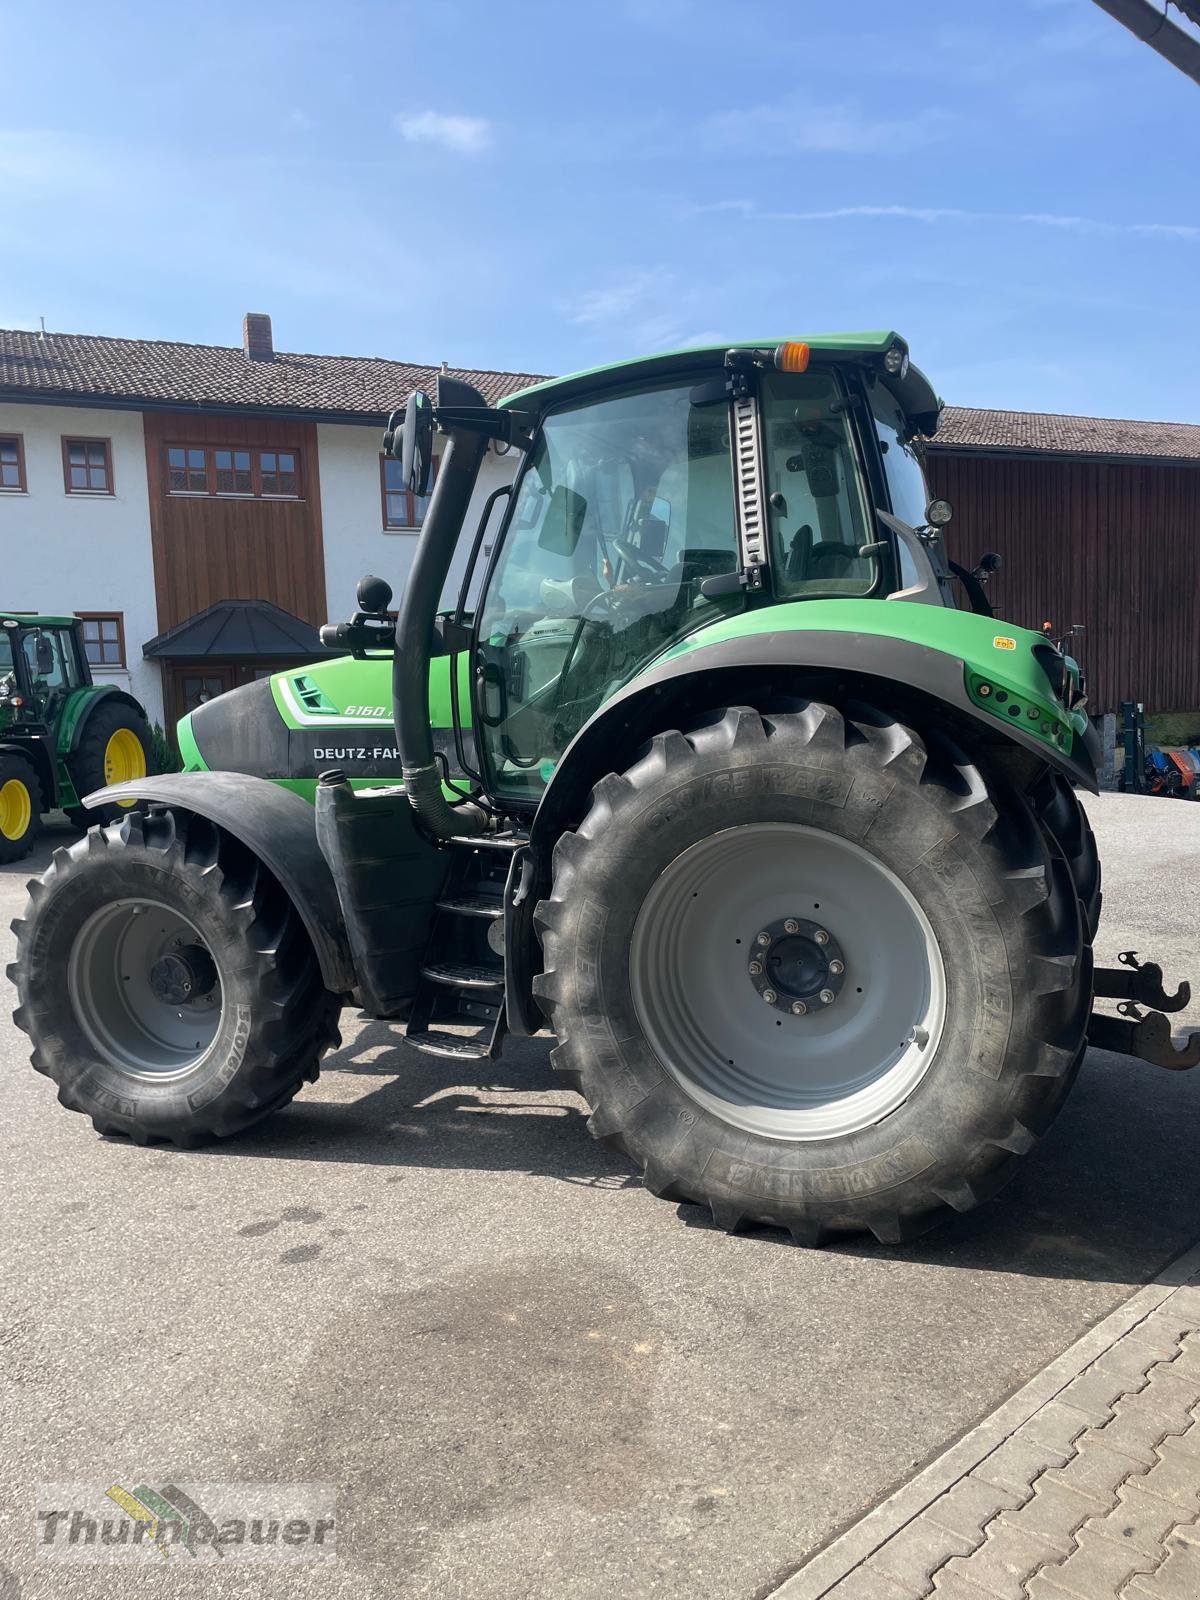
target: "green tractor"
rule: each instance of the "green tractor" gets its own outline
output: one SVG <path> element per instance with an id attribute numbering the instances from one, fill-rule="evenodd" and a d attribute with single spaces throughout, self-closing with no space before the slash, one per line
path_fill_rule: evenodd
<path id="1" fill-rule="evenodd" d="M 79 797 L 104 786 L 145 777 L 151 771 L 153 743 L 145 712 L 135 699 L 115 686 L 93 684 L 80 619 L 69 616 L 14 613 L 0 615 L 0 864 L 19 860 L 31 852 L 45 811 L 60 807 L 77 826 L 120 815 L 132 802 L 115 802 L 90 816 Z"/>
<path id="2" fill-rule="evenodd" d="M 718 1225 L 777 1224 L 805 1244 L 864 1229 L 896 1242 L 989 1196 L 1053 1121 L 1091 1041 L 1169 1067 L 1200 1062 L 1200 1034 L 1178 1047 L 1163 1013 L 1186 1003 L 1153 966 L 1092 970 L 1101 868 L 1074 786 L 1095 787 L 1095 749 L 1079 666 L 1045 637 L 993 619 L 984 587 L 994 558 L 967 572 L 946 562 L 939 532 L 951 509 L 928 501 L 919 442 L 936 428 L 940 403 L 894 333 L 691 350 L 586 372 L 527 389 L 494 408 L 457 379 L 411 397 L 384 437 L 414 492 L 427 490 L 434 429 L 446 436 L 438 477 L 397 618 L 386 582 L 364 578 L 352 620 L 323 630 L 323 642 L 355 657 L 235 691 L 194 713 L 182 741 L 193 772 L 118 785 L 87 802 L 145 804 L 63 852 L 31 890 L 12 971 L 35 1064 L 102 1133 L 188 1145 L 247 1128 L 313 1081 L 346 1004 L 401 1024 L 412 1047 L 469 1062 L 497 1055 L 507 1034 L 556 1033 L 555 1069 L 590 1104 L 590 1132 L 635 1163 L 654 1195 L 707 1207 Z M 485 450 L 496 439 L 521 453 L 520 470 L 470 531 L 463 526 Z M 461 539 L 468 573 L 454 609 L 438 608 Z M 1125 1002 L 1123 1016 L 1092 1015 L 1096 996 Z M 498 500 L 507 503 L 485 564 L 484 544 Z"/>

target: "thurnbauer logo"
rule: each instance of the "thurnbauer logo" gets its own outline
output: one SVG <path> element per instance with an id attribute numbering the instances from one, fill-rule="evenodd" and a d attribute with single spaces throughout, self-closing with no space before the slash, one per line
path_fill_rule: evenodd
<path id="1" fill-rule="evenodd" d="M 47 1496 L 54 1509 L 38 1510 L 40 1557 L 104 1562 L 136 1551 L 188 1558 L 324 1559 L 334 1555 L 335 1527 L 332 1487 L 325 1485 L 212 1485 L 187 1490 L 175 1484 L 125 1486 L 117 1482 L 102 1490 L 96 1485 L 75 1485 Z"/>

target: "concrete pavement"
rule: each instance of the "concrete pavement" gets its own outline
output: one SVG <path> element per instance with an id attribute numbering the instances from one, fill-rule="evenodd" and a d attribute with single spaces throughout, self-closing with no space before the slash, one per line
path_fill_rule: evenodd
<path id="1" fill-rule="evenodd" d="M 866 1241 L 808 1253 L 768 1235 L 726 1238 L 691 1210 L 656 1201 L 585 1133 L 581 1102 L 552 1082 L 543 1040 L 516 1045 L 476 1083 L 457 1064 L 415 1055 L 379 1025 L 352 1026 L 315 1087 L 249 1137 L 196 1153 L 144 1149 L 101 1140 L 28 1069 L 24 1036 L 0 1027 L 0 1396 L 0 1598 L 192 1594 L 323 1597 L 572 1595 L 763 1596 L 1001 1403 L 1200 1236 L 1195 1160 L 1200 1074 L 1174 1076 L 1093 1052 L 1057 1126 L 999 1199 L 901 1251 Z M 78 1566 L 38 1561 L 36 1515 L 39 1483 L 133 1478 L 141 1483 L 326 1482 L 338 1498 L 337 1560 L 317 1566 Z M 1196 964 L 1194 896 L 1200 877 L 1200 806 L 1106 795 L 1092 805 L 1105 863 L 1107 898 L 1099 959 L 1133 945 L 1175 974 Z M 0 918 L 18 914 L 25 871 L 0 871 Z M 1196 1004 L 1178 1024 L 1200 1026 Z"/>

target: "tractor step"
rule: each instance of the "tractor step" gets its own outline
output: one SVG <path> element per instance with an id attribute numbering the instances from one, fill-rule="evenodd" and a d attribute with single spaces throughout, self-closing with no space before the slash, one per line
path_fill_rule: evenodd
<path id="1" fill-rule="evenodd" d="M 466 963 L 450 962 L 440 962 L 421 966 L 421 976 L 434 984 L 467 991 L 502 991 L 504 979 L 503 968 Z"/>
<path id="2" fill-rule="evenodd" d="M 407 1042 L 424 1053 L 447 1058 L 468 1059 L 488 1059 L 491 1053 L 487 1043 L 478 1038 L 468 1038 L 428 1029 L 419 1033 L 406 1035 Z"/>
<path id="3" fill-rule="evenodd" d="M 437 903 L 437 910 L 473 917 L 488 919 L 497 919 L 503 917 L 504 909 L 502 898 L 484 894 L 476 894 L 457 897 L 440 899 Z"/>
<path id="4" fill-rule="evenodd" d="M 490 1059 L 499 1054 L 506 1029 L 502 943 L 505 885 L 510 871 L 512 842 L 508 836 L 493 836 L 486 840 L 452 841 L 450 867 L 435 912 L 406 1029 L 407 1041 L 426 1053 L 453 1059 Z"/>

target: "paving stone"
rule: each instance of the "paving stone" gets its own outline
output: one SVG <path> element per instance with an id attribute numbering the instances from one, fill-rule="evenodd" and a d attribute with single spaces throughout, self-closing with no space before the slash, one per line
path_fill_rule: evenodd
<path id="1" fill-rule="evenodd" d="M 903 1528 L 865 1563 L 868 1569 L 878 1571 L 902 1584 L 911 1593 L 922 1595 L 930 1588 L 933 1574 L 953 1557 L 969 1554 L 980 1541 L 973 1535 L 964 1536 L 940 1526 L 922 1516 Z"/>
<path id="2" fill-rule="evenodd" d="M 1135 1580 L 1125 1592 L 1131 1600 L 1196 1600 L 1200 1593 L 1200 1550 L 1195 1545 L 1179 1542 L 1171 1548 L 1163 1564 L 1153 1575 Z"/>
<path id="3" fill-rule="evenodd" d="M 1074 1547 L 1074 1530 L 1094 1519 L 1102 1523 L 1110 1514 L 1107 1503 L 1059 1482 L 1048 1482 L 1044 1475 L 1037 1483 L 1033 1497 L 1017 1510 L 1004 1512 L 998 1520 L 999 1526 L 1008 1526 L 1039 1539 L 1053 1549 L 1059 1558 L 1066 1557 Z"/>
<path id="4" fill-rule="evenodd" d="M 1074 1454 L 1064 1469 L 1048 1469 L 1047 1482 L 1059 1482 L 1093 1496 L 1111 1508 L 1116 1503 L 1118 1486 L 1127 1478 L 1143 1471 L 1137 1460 L 1097 1444 L 1098 1433 L 1087 1433 L 1077 1441 Z"/>
<path id="5" fill-rule="evenodd" d="M 832 1590 L 828 1591 L 823 1600 L 912 1600 L 911 1591 L 878 1573 L 869 1571 L 866 1567 L 859 1567 L 842 1579 Z"/>
<path id="6" fill-rule="evenodd" d="M 953 1559 L 945 1565 L 947 1574 L 975 1584 L 1000 1600 L 1024 1600 L 1026 1581 L 1049 1561 L 1055 1561 L 1057 1554 L 1055 1548 L 1045 1541 L 1008 1525 L 1002 1520 L 990 1528 L 983 1544 L 970 1557 Z"/>
<path id="7" fill-rule="evenodd" d="M 1141 1485 L 1141 1480 L 1134 1478 L 1120 1486 L 1118 1504 L 1105 1516 L 1089 1519 L 1085 1526 L 1089 1531 L 1108 1538 L 1112 1541 L 1160 1558 L 1164 1552 L 1163 1543 L 1177 1523 L 1180 1513 L 1178 1506 L 1146 1491 Z"/>
<path id="8" fill-rule="evenodd" d="M 1194 1335 L 1184 1342 L 1177 1357 L 1171 1364 L 1174 1375 L 1200 1385 L 1200 1338 Z"/>
<path id="9" fill-rule="evenodd" d="M 1061 1588 L 1043 1571 L 1034 1576 L 1026 1587 L 1027 1600 L 1078 1600 L 1078 1596 Z M 1100 1597 L 1093 1597 L 1093 1600 L 1100 1600 Z M 1138 1600 L 1144 1600 L 1143 1596 Z"/>
<path id="10" fill-rule="evenodd" d="M 988 1591 L 971 1582 L 944 1570 L 936 1576 L 933 1594 L 934 1600 L 995 1600 L 994 1596 Z M 1063 1600 L 1061 1595 L 1055 1600 Z M 1076 1596 L 1069 1599 L 1076 1600 Z"/>
<path id="11" fill-rule="evenodd" d="M 1155 1447 L 1168 1437 L 1182 1434 L 1191 1424 L 1188 1387 L 1180 1383 L 1162 1380 L 1155 1368 L 1146 1387 L 1140 1393 L 1117 1402 L 1113 1419 L 1091 1435 L 1097 1442 L 1134 1458 L 1148 1468 L 1157 1460 Z"/>
<path id="12" fill-rule="evenodd" d="M 1153 1571 L 1158 1564 L 1158 1557 L 1135 1549 L 1125 1542 L 1119 1543 L 1082 1529 L 1078 1532 L 1076 1547 L 1064 1561 L 1045 1566 L 1045 1576 L 1080 1600 L 1099 1600 L 1119 1593 L 1123 1585 L 1136 1575 Z"/>
<path id="13" fill-rule="evenodd" d="M 1144 1377 L 1132 1390 L 1129 1380 L 1093 1365 L 1064 1388 L 1058 1398 L 1085 1412 L 1094 1425 L 1101 1425 L 1111 1417 L 1116 1401 L 1133 1392 L 1144 1382 Z"/>
<path id="14" fill-rule="evenodd" d="M 1166 1302 L 1132 1330 L 1134 1336 L 1142 1338 L 1147 1342 L 1154 1342 L 1162 1336 L 1178 1342 L 1197 1330 L 1197 1318 L 1188 1311 L 1186 1301 L 1182 1301 L 1177 1291 Z"/>
<path id="15" fill-rule="evenodd" d="M 946 1529 L 972 1539 L 974 1543 L 982 1542 L 985 1527 L 1003 1511 L 1015 1509 L 1028 1497 L 1029 1491 L 1020 1494 L 969 1476 L 962 1479 L 933 1503 L 923 1515 Z"/>
<path id="16" fill-rule="evenodd" d="M 1200 1282 L 1193 1282 L 1174 1291 L 1162 1309 L 1177 1314 L 1182 1314 L 1190 1318 L 1193 1331 L 1200 1330 Z"/>
<path id="17" fill-rule="evenodd" d="M 1179 1506 L 1184 1514 L 1179 1521 L 1192 1520 L 1200 1509 L 1200 1472 L 1195 1454 L 1179 1448 L 1174 1440 L 1169 1439 L 1159 1448 L 1159 1461 L 1136 1481 L 1141 1488 Z"/>
<path id="18" fill-rule="evenodd" d="M 1085 1412 L 1061 1398 L 1056 1398 L 1039 1409 L 1019 1430 L 1019 1436 L 1053 1447 L 1069 1458 L 1074 1441 L 1090 1426 L 1089 1417 Z"/>
<path id="19" fill-rule="evenodd" d="M 1071 1455 L 1071 1447 L 1061 1449 L 1026 1438 L 1019 1431 L 1003 1443 L 973 1470 L 973 1476 L 1026 1497 L 1038 1476 L 1049 1467 L 1063 1467 Z"/>
<path id="20" fill-rule="evenodd" d="M 1100 1371 L 1128 1382 L 1130 1388 L 1142 1388 L 1151 1368 L 1164 1358 L 1163 1345 L 1146 1345 L 1130 1334 L 1122 1338 L 1087 1370 Z M 1168 1357 L 1174 1355 L 1176 1361 L 1182 1359 L 1181 1347 L 1172 1343 L 1164 1352 Z"/>

